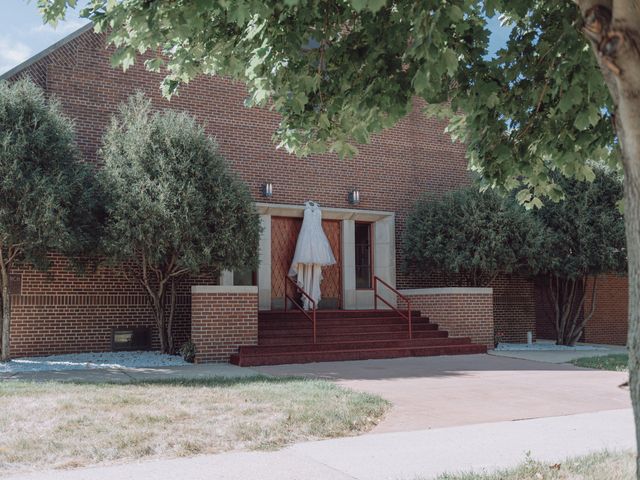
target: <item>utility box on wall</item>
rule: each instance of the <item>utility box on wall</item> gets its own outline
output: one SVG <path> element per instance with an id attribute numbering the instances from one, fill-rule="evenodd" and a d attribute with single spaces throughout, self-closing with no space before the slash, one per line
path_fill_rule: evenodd
<path id="1" fill-rule="evenodd" d="M 112 351 L 126 351 L 147 350 L 151 350 L 151 329 L 148 327 L 137 327 L 125 328 L 113 328 L 111 336 L 111 347 Z"/>

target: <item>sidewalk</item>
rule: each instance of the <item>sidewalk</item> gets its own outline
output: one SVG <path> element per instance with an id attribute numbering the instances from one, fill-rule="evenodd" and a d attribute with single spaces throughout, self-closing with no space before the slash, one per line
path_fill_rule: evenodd
<path id="1" fill-rule="evenodd" d="M 131 464 L 66 471 L 58 470 L 8 478 L 15 480 L 157 480 L 171 478 L 187 478 L 192 480 L 413 480 L 418 477 L 429 479 L 446 472 L 490 470 L 514 466 L 522 462 L 528 451 L 533 459 L 549 462 L 601 450 L 635 450 L 634 424 L 631 409 L 625 409 L 559 417 L 473 425 L 399 433 L 373 434 L 341 439 L 302 443 L 274 452 L 240 452 L 171 460 L 149 461 Z"/>

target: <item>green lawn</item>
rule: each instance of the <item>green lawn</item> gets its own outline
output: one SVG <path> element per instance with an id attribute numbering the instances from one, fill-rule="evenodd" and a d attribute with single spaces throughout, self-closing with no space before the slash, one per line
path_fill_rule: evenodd
<path id="1" fill-rule="evenodd" d="M 292 442 L 352 435 L 367 431 L 378 423 L 390 406 L 388 402 L 379 397 L 346 389 L 326 381 L 294 378 L 250 377 L 236 380 L 222 379 L 178 381 L 157 381 L 128 384 L 100 383 L 40 383 L 17 381 L 0 382 L 0 475 L 29 469 L 70 468 L 149 458 L 166 458 L 241 449 L 267 449 L 276 448 Z"/>
<path id="2" fill-rule="evenodd" d="M 516 468 L 497 472 L 492 474 L 449 474 L 438 477 L 438 480 L 635 480 L 635 457 L 631 452 L 619 453 L 602 452 L 595 454 L 569 459 L 557 464 L 550 464 L 532 461 L 528 461 Z"/>
<path id="3" fill-rule="evenodd" d="M 572 361 L 571 363 L 577 366 L 581 367 L 606 370 L 615 371 L 628 371 L 628 354 L 609 354 L 611 355 L 592 357 L 580 358 Z"/>

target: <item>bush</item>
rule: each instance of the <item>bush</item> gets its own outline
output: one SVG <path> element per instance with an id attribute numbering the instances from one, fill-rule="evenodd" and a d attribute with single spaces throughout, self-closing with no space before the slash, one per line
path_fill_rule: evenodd
<path id="1" fill-rule="evenodd" d="M 534 265 L 543 240 L 542 228 L 532 215 L 511 198 L 504 198 L 492 191 L 481 192 L 473 186 L 468 188 L 446 194 L 439 199 L 424 198 L 416 204 L 408 217 L 404 240 L 404 251 L 408 264 L 429 271 L 437 271 L 459 277 L 466 285 L 476 287 L 488 286 L 499 273 L 529 272 Z"/>
<path id="2" fill-rule="evenodd" d="M 183 344 L 179 350 L 180 354 L 185 361 L 190 363 L 194 363 L 196 355 L 196 347 L 194 343 L 190 340 Z"/>

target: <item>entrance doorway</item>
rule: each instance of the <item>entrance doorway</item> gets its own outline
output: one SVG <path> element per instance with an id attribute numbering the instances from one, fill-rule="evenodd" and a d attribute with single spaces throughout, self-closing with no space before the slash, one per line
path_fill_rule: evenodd
<path id="1" fill-rule="evenodd" d="M 302 223 L 302 219 L 293 217 L 271 217 L 271 309 L 276 310 L 284 310 L 285 288 L 285 278 L 289 272 L 295 251 L 298 236 Z M 318 306 L 319 309 L 342 309 L 342 241 L 341 220 L 323 220 L 322 225 L 336 260 L 336 264 L 322 268 L 323 279 L 321 283 L 321 299 Z"/>

